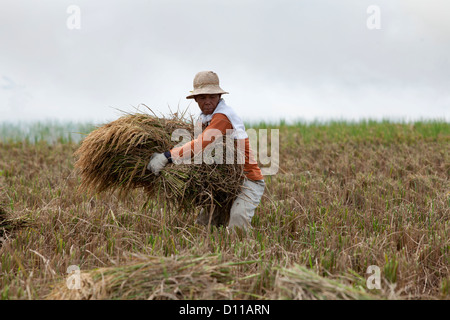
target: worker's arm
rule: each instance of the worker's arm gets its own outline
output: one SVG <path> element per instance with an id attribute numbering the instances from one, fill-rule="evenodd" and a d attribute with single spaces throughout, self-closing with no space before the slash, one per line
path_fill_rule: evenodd
<path id="1" fill-rule="evenodd" d="M 218 113 L 213 115 L 210 125 L 195 139 L 183 145 L 183 146 L 174 148 L 168 152 L 164 154 L 172 160 L 182 160 L 191 158 L 195 153 L 201 152 L 213 141 L 217 134 L 226 135 L 228 129 L 232 129 L 233 127 L 231 123 L 227 117 L 223 114 Z"/>
<path id="2" fill-rule="evenodd" d="M 210 125 L 195 139 L 187 143 L 180 147 L 177 147 L 163 153 L 154 153 L 151 158 L 147 168 L 152 171 L 155 175 L 159 175 L 160 171 L 169 163 L 173 161 L 188 159 L 192 157 L 197 152 L 202 152 L 210 143 L 214 141 L 215 136 L 219 133 L 225 136 L 228 129 L 234 128 L 228 118 L 223 114 L 218 114 L 213 115 Z"/>

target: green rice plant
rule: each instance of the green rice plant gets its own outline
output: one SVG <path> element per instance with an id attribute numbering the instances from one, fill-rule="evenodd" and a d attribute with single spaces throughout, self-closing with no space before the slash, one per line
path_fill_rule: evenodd
<path id="1" fill-rule="evenodd" d="M 384 266 L 384 274 L 386 279 L 391 283 L 396 283 L 397 281 L 398 261 L 394 258 L 388 258 L 387 254 L 385 254 L 386 263 Z"/>
<path id="2" fill-rule="evenodd" d="M 95 124 L 82 122 L 47 120 L 48 121 L 28 122 L 0 122 L 0 142 L 9 143 L 24 142 L 34 144 L 45 142 L 50 144 L 59 143 L 78 143 L 91 131 L 95 128 Z"/>

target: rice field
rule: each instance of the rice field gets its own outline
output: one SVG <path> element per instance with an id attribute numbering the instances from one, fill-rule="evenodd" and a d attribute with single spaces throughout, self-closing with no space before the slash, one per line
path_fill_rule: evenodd
<path id="1" fill-rule="evenodd" d="M 0 298 L 8 300 L 63 299 L 238 299 L 261 300 L 298 299 L 367 299 L 448 300 L 450 296 L 450 124 L 444 121 L 395 122 L 367 120 L 356 122 L 345 121 L 247 124 L 248 129 L 278 128 L 280 139 L 280 169 L 276 175 L 266 177 L 267 189 L 253 220 L 253 229 L 248 232 L 230 232 L 224 227 L 210 229 L 195 224 L 195 214 L 171 209 L 164 202 L 148 200 L 143 190 L 137 189 L 122 199 L 115 193 L 89 195 L 77 192 L 82 182 L 74 170 L 74 154 L 84 136 L 94 128 L 92 124 L 68 123 L 0 124 Z M 69 284 L 74 268 L 78 270 L 79 288 L 74 290 Z M 369 266 L 379 269 L 379 285 L 374 288 Z"/>

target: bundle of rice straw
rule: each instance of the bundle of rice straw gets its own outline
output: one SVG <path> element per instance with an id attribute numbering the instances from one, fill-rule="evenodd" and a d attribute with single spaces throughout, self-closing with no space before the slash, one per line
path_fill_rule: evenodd
<path id="1" fill-rule="evenodd" d="M 127 114 L 112 122 L 96 128 L 83 141 L 74 155 L 76 159 L 75 167 L 81 176 L 82 181 L 80 187 L 81 191 L 101 193 L 106 191 L 113 192 L 117 190 L 120 195 L 127 195 L 132 189 L 143 188 L 150 198 L 166 201 L 167 205 L 176 206 L 179 210 L 190 211 L 200 206 L 210 210 L 214 207 L 225 215 L 216 224 L 225 224 L 228 218 L 227 213 L 232 203 L 240 189 L 243 176 L 243 166 L 236 161 L 232 164 L 207 164 L 203 162 L 199 164 L 168 164 L 158 177 L 146 168 L 151 156 L 155 152 L 161 153 L 174 147 L 179 141 L 172 141 L 171 136 L 175 129 L 186 129 L 194 138 L 194 125 L 192 119 L 188 122 L 183 115 L 174 114 L 167 118 L 160 118 L 153 115 L 143 113 Z M 223 149 L 227 147 L 226 143 L 222 142 Z"/>

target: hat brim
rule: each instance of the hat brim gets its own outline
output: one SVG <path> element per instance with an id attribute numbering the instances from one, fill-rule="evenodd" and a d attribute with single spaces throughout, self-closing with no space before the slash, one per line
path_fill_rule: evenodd
<path id="1" fill-rule="evenodd" d="M 194 96 L 205 94 L 229 94 L 228 92 L 221 90 L 223 89 L 218 89 L 202 88 L 204 89 L 199 89 L 192 91 L 190 95 L 186 96 L 186 99 L 192 99 L 196 97 Z"/>

